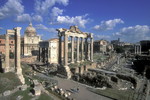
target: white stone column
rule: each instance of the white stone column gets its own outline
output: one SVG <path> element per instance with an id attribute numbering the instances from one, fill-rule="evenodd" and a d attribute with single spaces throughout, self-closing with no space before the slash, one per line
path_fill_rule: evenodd
<path id="1" fill-rule="evenodd" d="M 17 73 L 20 73 L 20 69 L 21 70 L 21 74 L 22 73 L 20 61 L 20 33 L 21 27 L 16 27 L 15 29 L 14 27 L 15 33 L 15 58 L 16 56 L 15 60 L 15 64 Z"/>
<path id="2" fill-rule="evenodd" d="M 62 33 L 59 33 L 58 37 L 59 35 L 59 64 L 62 64 L 62 36 L 60 34 Z"/>
<path id="3" fill-rule="evenodd" d="M 77 62 L 81 62 L 79 60 L 79 37 L 77 37 Z"/>
<path id="4" fill-rule="evenodd" d="M 81 45 L 81 61 L 84 61 L 84 38 L 82 36 Z"/>
<path id="5" fill-rule="evenodd" d="M 68 35 L 65 35 L 64 38 L 64 65 L 67 66 L 68 64 Z"/>
<path id="6" fill-rule="evenodd" d="M 136 49 L 136 45 L 134 46 L 135 50 L 135 54 L 137 54 Z"/>
<path id="7" fill-rule="evenodd" d="M 91 49 L 90 47 L 91 51 L 90 49 L 91 53 L 90 57 L 92 62 L 93 62 L 93 38 L 91 38 Z"/>
<path id="8" fill-rule="evenodd" d="M 137 55 L 139 52 L 139 46 L 137 44 Z"/>
<path id="9" fill-rule="evenodd" d="M 91 48 L 89 41 L 88 43 L 88 60 L 91 60 L 90 55 L 91 50 L 90 52 L 90 46 Z"/>
<path id="10" fill-rule="evenodd" d="M 20 55 L 21 54 L 20 51 L 20 45 L 21 47 L 20 42 L 20 33 L 21 27 L 16 27 L 15 29 L 14 27 L 15 33 L 15 57 L 16 55 L 15 60 L 15 64 L 16 72 L 18 76 L 18 77 L 23 85 L 24 83 L 25 85 L 25 80 L 22 74 L 22 70 L 21 66 Z"/>
<path id="11" fill-rule="evenodd" d="M 8 30 L 6 34 L 5 47 L 5 65 L 4 72 L 9 72 L 10 65 L 9 64 L 9 50 L 10 52 L 9 48 L 10 50 L 9 43 L 9 37 Z"/>
<path id="12" fill-rule="evenodd" d="M 71 63 L 74 63 L 74 37 L 72 35 L 71 40 Z"/>

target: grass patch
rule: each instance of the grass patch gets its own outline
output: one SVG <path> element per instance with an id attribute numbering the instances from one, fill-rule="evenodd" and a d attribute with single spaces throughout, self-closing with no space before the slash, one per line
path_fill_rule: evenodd
<path id="1" fill-rule="evenodd" d="M 48 95 L 44 93 L 45 94 L 41 94 L 38 100 L 53 100 L 53 98 Z"/>
<path id="2" fill-rule="evenodd" d="M 132 90 L 127 90 L 123 91 L 109 88 L 105 89 L 107 90 L 102 90 L 89 88 L 87 89 L 97 94 L 105 96 L 116 100 L 135 100 L 133 97 L 134 91 Z"/>
<path id="3" fill-rule="evenodd" d="M 19 95 L 24 97 L 20 100 L 29 100 L 33 97 L 28 95 L 30 92 L 30 90 L 33 88 L 28 88 L 24 91 L 22 91 L 20 90 L 15 93 L 11 95 L 10 96 L 12 100 L 16 100 L 16 99 Z"/>
<path id="4" fill-rule="evenodd" d="M 0 93 L 2 93 L 7 90 L 11 90 L 15 88 L 19 85 L 21 85 L 21 83 L 16 74 L 11 72 L 7 72 L 9 73 L 0 73 Z"/>
<path id="5" fill-rule="evenodd" d="M 93 58 L 94 62 L 100 62 L 105 61 L 108 57 L 108 56 L 101 53 L 94 53 Z"/>
<path id="6" fill-rule="evenodd" d="M 72 63 L 68 66 L 71 68 L 82 67 L 83 66 L 92 64 L 92 62 L 90 61 L 83 61 L 85 62 L 76 63 Z"/>

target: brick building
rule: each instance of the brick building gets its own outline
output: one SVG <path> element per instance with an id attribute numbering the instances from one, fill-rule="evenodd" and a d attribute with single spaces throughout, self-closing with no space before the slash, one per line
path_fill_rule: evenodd
<path id="1" fill-rule="evenodd" d="M 0 35 L 0 52 L 1 54 L 5 54 L 5 35 Z M 15 41 L 14 40 L 14 36 L 10 36 L 9 38 L 10 52 L 14 52 L 14 47 Z"/>

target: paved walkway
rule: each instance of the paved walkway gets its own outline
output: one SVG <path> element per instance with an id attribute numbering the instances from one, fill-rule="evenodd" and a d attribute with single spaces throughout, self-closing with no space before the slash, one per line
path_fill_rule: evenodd
<path id="1" fill-rule="evenodd" d="M 60 78 L 59 77 L 55 77 L 51 78 L 49 76 L 50 79 L 54 79 L 58 81 L 58 87 L 64 89 L 62 90 L 70 91 L 74 91 L 70 96 L 70 97 L 75 99 L 76 100 L 112 100 L 112 99 L 99 95 L 92 92 L 88 90 L 86 85 L 82 84 L 79 83 L 72 80 Z M 38 74 L 38 76 L 43 77 L 47 77 L 47 76 L 40 74 Z M 79 90 L 80 91 L 76 91 L 78 86 Z"/>

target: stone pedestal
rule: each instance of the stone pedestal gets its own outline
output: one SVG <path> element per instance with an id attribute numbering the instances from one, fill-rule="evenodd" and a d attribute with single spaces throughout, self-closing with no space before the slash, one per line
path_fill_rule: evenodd
<path id="1" fill-rule="evenodd" d="M 68 79 L 72 78 L 71 77 L 71 72 L 69 66 L 64 66 L 64 67 L 66 71 L 67 80 Z"/>
<path id="2" fill-rule="evenodd" d="M 17 72 L 16 73 L 19 79 L 22 84 L 25 84 L 25 79 L 22 74 L 22 68 L 17 69 Z"/>

